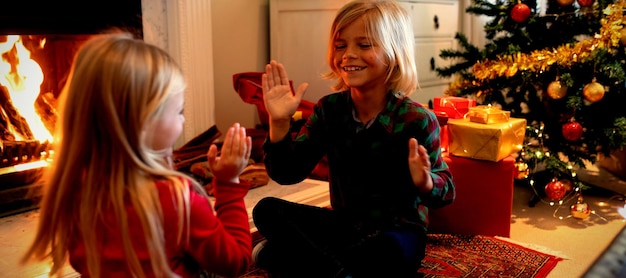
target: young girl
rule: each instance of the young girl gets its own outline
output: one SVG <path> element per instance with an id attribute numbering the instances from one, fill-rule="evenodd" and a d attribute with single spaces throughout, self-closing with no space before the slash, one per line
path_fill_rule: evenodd
<path id="1" fill-rule="evenodd" d="M 214 175 L 215 213 L 203 188 L 191 179 L 173 170 L 168 161 L 172 146 L 182 131 L 185 82 L 181 70 L 165 51 L 125 34 L 95 35 L 78 52 L 65 87 L 60 97 L 60 113 L 53 160 L 44 188 L 36 237 L 22 261 L 52 259 L 51 275 L 56 274 L 68 259 L 72 267 L 84 277 L 196 277 L 205 271 L 225 276 L 236 276 L 247 270 L 251 261 L 251 238 L 244 200 L 249 185 L 239 182 L 239 175 L 247 164 L 251 149 L 251 138 L 246 136 L 245 129 L 236 124 L 227 131 L 219 158 L 217 147 L 211 145 L 207 155 L 211 171 Z"/>
<path id="2" fill-rule="evenodd" d="M 358 0 L 349 3 L 339 10 L 331 28 L 328 60 L 331 70 L 328 77 L 337 81 L 333 89 L 339 91 L 319 99 L 312 115 L 294 138 L 289 133 L 289 120 L 302 98 L 307 84 L 301 84 L 295 93 L 291 92 L 287 74 L 282 64 L 272 61 L 267 66 L 263 79 L 264 101 L 271 118 L 269 136 L 264 146 L 266 167 L 271 178 L 281 184 L 291 184 L 303 181 L 323 155 L 328 157 L 330 194 L 332 209 L 314 207 L 270 197 L 260 200 L 253 212 L 255 225 L 266 240 L 252 251 L 256 264 L 283 277 L 414 277 L 424 255 L 429 208 L 443 207 L 455 199 L 455 190 L 451 174 L 441 155 L 438 121 L 432 112 L 407 97 L 417 86 L 412 25 L 407 12 L 393 0 Z"/>

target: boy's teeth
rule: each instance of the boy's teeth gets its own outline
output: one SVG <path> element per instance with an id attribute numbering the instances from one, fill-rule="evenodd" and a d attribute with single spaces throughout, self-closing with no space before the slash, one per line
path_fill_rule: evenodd
<path id="1" fill-rule="evenodd" d="M 344 71 L 356 71 L 361 69 L 361 67 L 344 67 L 344 69 L 343 67 Z"/>

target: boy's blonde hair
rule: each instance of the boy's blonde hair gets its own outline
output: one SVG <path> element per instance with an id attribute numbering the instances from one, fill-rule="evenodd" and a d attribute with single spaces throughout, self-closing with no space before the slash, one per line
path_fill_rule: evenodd
<path id="1" fill-rule="evenodd" d="M 165 252 L 161 206 L 155 184 L 156 180 L 170 180 L 172 197 L 176 201 L 179 223 L 167 223 L 180 227 L 177 239 L 183 243 L 183 228 L 188 224 L 189 206 L 189 185 L 185 176 L 173 170 L 161 150 L 152 150 L 146 128 L 159 118 L 164 106 L 173 94 L 183 93 L 186 83 L 180 68 L 166 52 L 124 33 L 118 34 L 96 35 L 86 42 L 77 53 L 66 84 L 59 98 L 60 117 L 56 125 L 53 162 L 46 176 L 37 232 L 33 243 L 23 260 L 52 258 L 53 264 L 51 274 L 57 273 L 66 261 L 72 243 L 82 237 L 86 248 L 88 269 L 92 277 L 100 277 L 102 235 L 99 228 L 109 224 L 119 225 L 127 262 L 134 277 L 146 277 L 134 250 L 132 242 L 144 241 L 149 249 L 153 273 L 158 277 L 173 277 Z M 132 206 L 139 217 L 144 233 L 144 238 L 130 238 L 127 205 Z M 193 183 L 192 188 L 204 194 L 200 185 Z M 114 223 L 104 217 L 112 212 L 115 217 Z"/>
<path id="2" fill-rule="evenodd" d="M 343 6 L 338 12 L 331 26 L 327 57 L 327 61 L 330 67 L 331 71 L 323 76 L 325 79 L 338 80 L 332 89 L 338 91 L 349 89 L 341 78 L 341 70 L 334 62 L 334 41 L 345 27 L 361 17 L 364 21 L 366 26 L 366 36 L 371 39 L 374 44 L 382 47 L 386 56 L 380 59 L 389 61 L 386 81 L 389 90 L 402 93 L 407 96 L 414 92 L 418 85 L 415 58 L 415 46 L 413 29 L 411 19 L 406 10 L 393 0 L 355 0 Z"/>

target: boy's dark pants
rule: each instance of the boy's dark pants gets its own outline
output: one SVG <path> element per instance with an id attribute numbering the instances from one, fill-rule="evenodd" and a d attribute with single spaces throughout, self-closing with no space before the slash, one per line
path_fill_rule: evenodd
<path id="1" fill-rule="evenodd" d="M 361 277 L 415 277 L 420 263 L 424 256 L 426 237 L 425 233 L 412 230 L 387 230 L 365 229 L 359 222 L 333 210 L 295 203 L 272 197 L 265 197 L 253 209 L 253 219 L 260 234 L 266 238 L 267 242 L 257 261 L 258 266 L 282 277 L 341 277 L 349 274 L 356 278 Z"/>

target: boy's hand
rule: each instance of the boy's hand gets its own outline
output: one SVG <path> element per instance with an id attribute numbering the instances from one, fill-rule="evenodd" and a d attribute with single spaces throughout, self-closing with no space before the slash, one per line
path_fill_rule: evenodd
<path id="1" fill-rule="evenodd" d="M 409 152 L 408 161 L 412 179 L 415 186 L 423 193 L 431 191 L 433 187 L 433 183 L 432 178 L 430 174 L 431 170 L 431 165 L 428 154 L 424 146 L 418 144 L 417 140 L 414 138 L 409 139 Z"/>
<path id="2" fill-rule="evenodd" d="M 290 121 L 292 116 L 296 111 L 300 103 L 305 91 L 308 86 L 308 83 L 302 83 L 294 94 L 293 91 L 292 93 L 289 79 L 283 65 L 273 60 L 268 64 L 266 66 L 266 72 L 262 77 L 262 83 L 264 103 L 267 110 L 270 116 L 270 120 L 279 121 Z"/>

